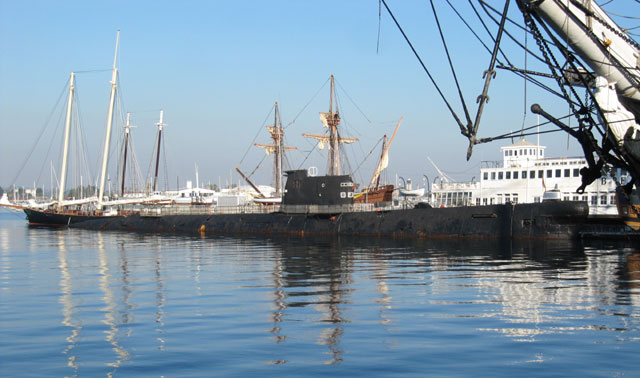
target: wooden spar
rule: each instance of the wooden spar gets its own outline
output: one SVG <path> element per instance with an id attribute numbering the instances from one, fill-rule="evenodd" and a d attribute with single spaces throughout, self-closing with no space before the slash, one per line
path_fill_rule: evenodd
<path id="1" fill-rule="evenodd" d="M 335 76 L 331 75 L 330 80 L 330 107 L 328 116 L 327 123 L 330 129 L 330 133 L 329 144 L 330 149 L 329 153 L 330 159 L 330 168 L 329 175 L 340 175 L 340 162 L 338 146 L 339 146 L 338 141 L 337 126 L 339 122 L 339 116 L 337 112 L 335 114 L 333 111 L 333 99 L 335 87 L 334 86 L 334 77 Z"/>
<path id="2" fill-rule="evenodd" d="M 272 134 L 272 138 L 274 142 L 275 152 L 274 159 L 275 177 L 276 195 L 280 195 L 281 191 L 282 169 L 282 138 L 283 140 L 282 129 L 279 123 L 279 117 L 278 104 L 276 100 L 275 105 L 274 116 L 274 126 Z"/>
<path id="3" fill-rule="evenodd" d="M 330 105 L 329 112 L 320 112 L 320 118 L 323 123 L 324 127 L 329 129 L 329 135 L 303 134 L 303 136 L 313 138 L 318 141 L 320 149 L 322 149 L 324 144 L 328 142 L 329 148 L 329 158 L 328 175 L 341 175 L 340 150 L 339 152 L 340 144 L 347 143 L 352 143 L 359 140 L 355 138 L 346 138 L 340 137 L 338 130 L 338 125 L 340 122 L 339 110 L 333 111 L 333 107 L 335 92 L 334 76 L 331 74 L 330 81 L 331 85 L 330 94 Z"/>
<path id="4" fill-rule="evenodd" d="M 114 57 L 111 85 L 110 98 L 105 139 L 105 145 L 103 155 L 100 183 L 97 206 L 99 210 L 102 208 L 105 182 L 106 181 L 109 152 L 114 109 L 115 104 L 117 80 L 117 76 L 118 70 L 116 64 L 119 39 L 119 29 L 118 31 L 116 41 L 116 47 Z"/>
<path id="5" fill-rule="evenodd" d="M 72 71 L 70 78 L 68 100 L 66 118 L 65 123 L 65 127 L 64 142 L 62 163 L 61 172 L 60 187 L 58 197 L 58 210 L 62 210 L 61 209 L 63 205 L 65 185 L 66 181 L 67 172 L 68 156 L 70 137 L 70 132 L 72 111 L 72 107 L 74 92 L 75 73 Z"/>
<path id="6" fill-rule="evenodd" d="M 273 141 L 273 145 L 254 143 L 255 146 L 265 148 L 267 154 L 274 153 L 274 177 L 276 193 L 277 197 L 281 195 L 283 191 L 282 178 L 284 154 L 284 151 L 289 150 L 296 150 L 296 147 L 283 146 L 283 142 L 284 132 L 281 124 L 277 101 L 275 103 L 275 107 L 274 126 L 267 126 L 267 128 Z"/>
<path id="7" fill-rule="evenodd" d="M 266 196 L 260 191 L 256 185 L 254 185 L 252 181 L 237 167 L 235 169 L 248 184 L 259 194 L 260 198 L 266 198 Z"/>
<path id="8" fill-rule="evenodd" d="M 368 187 L 368 189 L 372 187 L 373 182 L 375 177 L 375 187 L 376 189 L 379 185 L 380 179 L 380 174 L 382 170 L 382 168 L 383 162 L 385 158 L 385 153 L 387 142 L 387 135 L 385 134 L 383 138 L 382 149 L 380 160 L 378 166 L 375 171 L 371 181 Z"/>
<path id="9" fill-rule="evenodd" d="M 367 188 L 368 189 L 373 187 L 374 182 L 379 181 L 379 176 L 382 170 L 386 168 L 386 165 L 388 161 L 388 152 L 391 144 L 396 134 L 403 119 L 403 115 L 399 121 L 392 135 L 387 144 L 383 143 L 383 148 L 380 160 L 379 159 L 378 165 Z M 376 183 L 376 187 L 378 186 Z M 386 134 L 385 139 L 386 141 Z"/>
<path id="10" fill-rule="evenodd" d="M 161 144 L 161 140 L 163 128 L 163 127 L 167 125 L 163 123 L 163 110 L 161 110 L 160 113 L 160 118 L 159 123 L 156 124 L 158 128 L 158 136 L 157 151 L 156 158 L 155 171 L 153 185 L 153 192 L 155 192 L 157 187 L 157 180 L 159 169 L 159 163 Z"/>
<path id="11" fill-rule="evenodd" d="M 317 140 L 322 143 L 328 143 L 330 137 L 326 135 L 313 134 L 303 133 L 302 136 L 316 139 Z M 359 141 L 360 140 L 356 138 L 352 138 L 340 137 L 339 140 L 340 143 L 351 143 Z"/>

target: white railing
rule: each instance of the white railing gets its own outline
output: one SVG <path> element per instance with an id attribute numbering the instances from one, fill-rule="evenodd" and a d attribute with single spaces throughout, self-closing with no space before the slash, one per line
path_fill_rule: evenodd
<path id="1" fill-rule="evenodd" d="M 139 210 L 140 215 L 144 217 L 157 217 L 171 215 L 199 215 L 222 214 L 261 214 L 272 213 L 282 211 L 287 213 L 304 214 L 333 214 L 349 212 L 386 211 L 399 208 L 391 206 L 376 206 L 371 203 L 356 203 L 345 205 L 290 205 L 260 206 L 252 205 L 230 206 L 163 206 L 144 207 Z"/>
<path id="2" fill-rule="evenodd" d="M 266 206 L 243 205 L 239 206 L 177 206 L 155 207 L 145 207 L 140 210 L 140 216 L 155 217 L 171 215 L 198 215 L 221 214 L 244 214 L 267 213 L 271 213 L 279 211 L 279 206 Z"/>

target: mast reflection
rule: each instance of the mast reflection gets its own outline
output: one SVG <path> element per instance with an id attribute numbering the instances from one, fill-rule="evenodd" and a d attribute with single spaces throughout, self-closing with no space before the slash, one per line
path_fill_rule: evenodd
<path id="1" fill-rule="evenodd" d="M 130 356 L 129 352 L 119 343 L 119 325 L 116 298 L 110 284 L 112 278 L 102 233 L 98 231 L 97 236 L 97 244 L 100 276 L 99 279 L 99 287 L 103 294 L 102 298 L 105 304 L 103 309 L 104 317 L 103 323 L 109 327 L 107 331 L 105 340 L 113 346 L 112 350 L 116 353 L 116 360 L 105 364 L 115 369 L 106 375 L 111 376 L 115 370 L 125 361 L 129 360 Z"/>
<path id="2" fill-rule="evenodd" d="M 160 254 L 160 245 L 156 245 L 154 249 L 154 275 L 156 283 L 156 296 L 155 294 L 156 308 L 155 320 L 156 326 L 156 339 L 158 343 L 157 349 L 161 351 L 165 350 L 164 325 L 164 321 L 165 313 L 164 309 L 166 302 L 165 291 L 162 274 L 162 266 Z"/>
<path id="3" fill-rule="evenodd" d="M 67 343 L 66 348 L 61 352 L 67 356 L 67 366 L 74 370 L 73 376 L 78 376 L 78 371 L 77 356 L 72 353 L 77 344 L 77 340 L 82 328 L 81 322 L 74 319 L 75 313 L 75 307 L 73 303 L 73 297 L 72 290 L 73 284 L 68 259 L 67 250 L 65 244 L 65 234 L 59 232 L 57 236 L 58 246 L 58 267 L 60 271 L 60 281 L 59 285 L 61 293 L 59 298 L 59 302 L 62 306 L 62 313 L 63 317 L 62 324 L 70 329 L 71 333 L 65 339 Z"/>
<path id="4" fill-rule="evenodd" d="M 275 258 L 274 271 L 272 274 L 274 283 L 274 303 L 275 309 L 272 314 L 271 319 L 273 326 L 270 331 L 274 336 L 276 343 L 283 343 L 287 337 L 280 332 L 282 331 L 280 324 L 283 320 L 284 313 L 287 308 L 286 298 L 287 296 L 285 290 L 284 291 L 283 268 L 281 258 Z"/>
<path id="5" fill-rule="evenodd" d="M 281 327 L 288 309 L 310 306 L 321 315 L 319 322 L 326 325 L 318 336 L 317 343 L 321 345 L 326 345 L 329 350 L 330 359 L 323 363 L 328 364 L 336 364 L 343 361 L 340 340 L 344 332 L 343 324 L 350 321 L 343 316 L 342 305 L 348 303 L 344 293 L 349 292 L 343 288 L 352 282 L 350 274 L 351 257 L 341 249 L 336 240 L 320 243 L 304 243 L 294 245 L 284 241 L 278 241 L 280 248 L 273 248 L 276 252 L 274 268 L 272 275 L 274 288 L 273 297 L 274 310 L 271 315 L 273 326 L 269 331 L 273 334 L 276 343 L 282 343 L 288 340 Z M 272 363 L 287 363 L 286 359 Z"/>

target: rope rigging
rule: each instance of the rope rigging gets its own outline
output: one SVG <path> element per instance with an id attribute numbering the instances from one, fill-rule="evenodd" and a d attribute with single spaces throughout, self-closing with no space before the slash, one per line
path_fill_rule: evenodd
<path id="1" fill-rule="evenodd" d="M 48 115 L 46 119 L 28 153 L 16 172 L 12 180 L 12 185 L 14 185 L 21 173 L 24 169 L 40 141 L 45 132 L 49 126 L 54 113 L 58 108 L 64 96 L 67 91 L 69 85 L 70 79 L 67 79 L 56 102 L 54 106 Z M 53 142 L 53 138 L 51 138 L 50 142 L 49 151 L 51 148 L 51 143 Z M 59 122 L 57 124 L 59 127 Z"/>
<path id="2" fill-rule="evenodd" d="M 401 33 L 403 37 L 411 49 L 414 55 L 418 60 L 420 64 L 434 86 L 436 90 L 447 107 L 449 111 L 459 125 L 462 124 L 457 115 L 448 101 L 432 75 L 424 63 L 411 42 L 394 15 L 388 6 L 385 0 L 381 0 L 390 16 Z"/>
<path id="3" fill-rule="evenodd" d="M 259 128 L 254 138 L 249 145 L 249 146 L 245 152 L 238 165 L 242 165 L 243 162 L 249 152 L 251 148 L 254 144 L 267 122 L 267 121 L 271 116 L 275 108 L 275 104 L 274 106 L 272 106 L 269 112 L 265 118 L 262 124 Z"/>
<path id="4" fill-rule="evenodd" d="M 445 50 L 450 69 L 455 82 L 455 83 L 465 115 L 467 121 L 467 125 L 470 125 L 472 121 L 464 99 L 457 75 L 453 65 L 447 44 L 443 34 L 439 19 L 432 0 L 430 2 L 437 26 L 438 30 L 443 46 Z"/>

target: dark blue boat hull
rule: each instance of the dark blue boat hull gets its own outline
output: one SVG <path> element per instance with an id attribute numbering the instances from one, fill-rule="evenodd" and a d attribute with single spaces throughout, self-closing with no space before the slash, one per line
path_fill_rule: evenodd
<path id="1" fill-rule="evenodd" d="M 24 209 L 29 225 L 36 226 L 59 227 L 65 227 L 75 223 L 101 219 L 106 217 L 98 215 L 80 215 L 65 213 L 59 213 L 47 211 L 26 208 Z"/>

